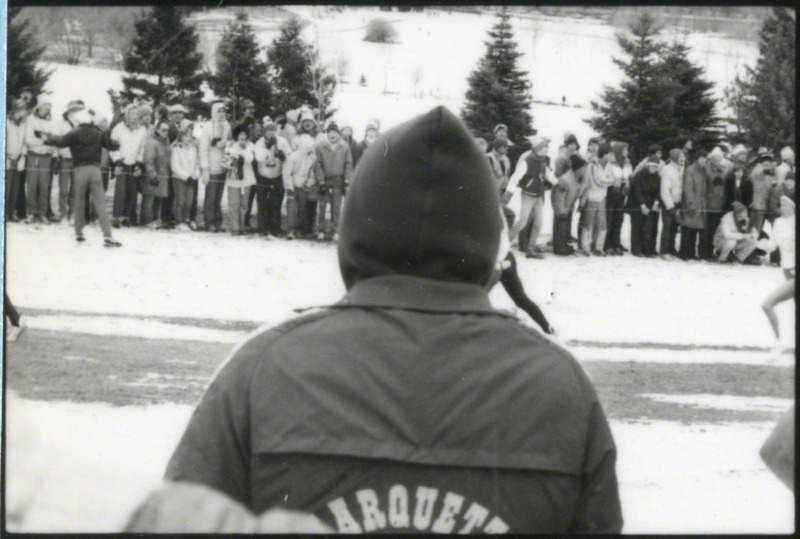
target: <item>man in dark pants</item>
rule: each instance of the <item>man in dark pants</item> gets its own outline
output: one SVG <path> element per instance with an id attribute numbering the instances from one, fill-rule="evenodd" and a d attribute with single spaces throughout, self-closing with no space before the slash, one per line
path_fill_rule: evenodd
<path id="1" fill-rule="evenodd" d="M 660 191 L 660 179 L 658 171 L 660 164 L 660 160 L 657 156 L 653 155 L 648 158 L 647 163 L 634 174 L 631 181 L 631 190 L 627 202 L 626 207 L 631 216 L 631 254 L 636 257 L 641 256 L 649 258 L 656 256 L 656 236 L 658 228 L 658 211 Z"/>
<path id="2" fill-rule="evenodd" d="M 264 136 L 257 140 L 255 144 L 255 170 L 257 183 L 255 187 L 258 205 L 257 222 L 258 233 L 263 236 L 271 234 L 276 237 L 284 237 L 284 232 L 281 227 L 281 208 L 285 191 L 283 183 L 282 170 L 287 157 L 292 152 L 288 143 L 284 138 L 277 135 L 277 126 L 273 121 L 265 122 L 264 131 Z"/>
<path id="3" fill-rule="evenodd" d="M 686 160 L 681 149 L 672 149 L 669 154 L 669 162 L 660 170 L 660 195 L 662 207 L 662 229 L 660 250 L 662 259 L 671 261 L 677 254 L 675 242 L 679 230 L 678 213 L 681 201 L 683 188 L 683 167 Z"/>
<path id="4" fill-rule="evenodd" d="M 195 411 L 166 469 L 167 481 L 200 484 L 219 491 L 258 515 L 276 506 L 312 514 L 339 532 L 532 533 L 620 533 L 622 520 L 615 469 L 616 447 L 594 388 L 578 362 L 556 343 L 491 306 L 485 289 L 494 271 L 502 228 L 498 197 L 489 166 L 463 123 L 449 111 L 441 107 L 389 130 L 365 152 L 347 196 L 338 248 L 340 268 L 348 293 L 336 305 L 262 332 L 243 344 L 220 370 Z M 197 519 L 207 518 L 203 509 L 196 510 Z"/>

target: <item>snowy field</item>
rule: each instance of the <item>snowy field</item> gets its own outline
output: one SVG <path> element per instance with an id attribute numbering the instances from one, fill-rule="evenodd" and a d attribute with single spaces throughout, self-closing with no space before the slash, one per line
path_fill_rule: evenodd
<path id="1" fill-rule="evenodd" d="M 295 315 L 292 309 L 330 304 L 344 294 L 334 246 L 305 242 L 266 241 L 252 237 L 123 229 L 118 233 L 123 249 L 104 250 L 97 226 L 88 228 L 86 245 L 76 245 L 68 225 L 34 227 L 12 224 L 6 227 L 6 287 L 31 324 L 21 342 L 9 345 L 4 363 L 8 386 L 22 395 L 7 411 L 8 434 L 25 440 L 19 453 L 7 455 L 9 464 L 24 480 L 8 483 L 11 501 L 32 495 L 27 519 L 19 529 L 30 531 L 117 531 L 130 511 L 157 482 L 197 399 L 220 361 L 259 324 L 273 324 Z M 779 269 L 626 258 L 547 258 L 544 262 L 518 258 L 522 280 L 597 386 L 619 448 L 618 473 L 627 533 L 702 533 L 793 532 L 794 497 L 763 465 L 757 451 L 781 412 L 793 403 L 795 357 L 788 355 L 767 365 L 770 330 L 758 305 L 782 279 Z M 298 6 L 289 9 L 312 22 L 304 36 L 319 41 L 324 60 L 349 59 L 348 83 L 339 86 L 334 102 L 337 123 L 351 123 L 359 137 L 368 118 L 379 117 L 385 129 L 441 103 L 459 112 L 468 75 L 484 51 L 483 42 L 494 18 L 466 14 L 382 13 L 373 8 L 349 9 L 334 18 L 312 18 L 310 8 Z M 592 133 L 583 120 L 589 116 L 589 101 L 621 75 L 610 59 L 617 53 L 612 27 L 585 20 L 515 18 L 513 24 L 536 100 L 560 103 L 563 95 L 569 106 L 535 104 L 535 127 L 555 140 L 572 130 L 583 144 Z M 80 98 L 107 115 L 112 110 L 105 90 L 121 88 L 121 72 L 56 64 L 49 85 L 58 115 L 70 99 Z M 756 45 L 711 35 L 691 35 L 692 56 L 707 68 L 719 94 L 745 63 L 754 64 Z M 399 33 L 398 45 L 364 44 L 364 23 L 377 16 L 392 21 Z M 794 342 L 794 304 L 779 306 L 785 342 Z M 512 303 L 499 288 L 490 295 L 497 307 L 511 309 Z M 262 43 L 268 43 L 275 33 L 261 32 Z M 363 73 L 368 86 L 356 84 Z"/>
<path id="2" fill-rule="evenodd" d="M 99 229 L 90 227 L 87 244 L 77 246 L 67 225 L 31 227 L 11 223 L 7 228 L 8 292 L 30 318 L 30 329 L 21 342 L 8 345 L 7 384 L 23 397 L 8 408 L 9 436 L 27 429 L 28 450 L 9 455 L 9 465 L 30 471 L 23 476 L 38 481 L 23 531 L 113 531 L 119 529 L 132 508 L 159 479 L 205 382 L 232 347 L 260 323 L 272 324 L 295 314 L 292 309 L 333 303 L 343 294 L 334 246 L 303 241 L 267 241 L 252 237 L 123 229 L 118 235 L 125 246 L 117 251 L 101 248 Z M 757 451 L 781 412 L 793 403 L 794 357 L 767 365 L 768 327 L 758 307 L 763 296 L 782 279 L 777 268 L 734 267 L 620 257 L 593 259 L 550 257 L 544 261 L 519 260 L 519 271 L 529 293 L 539 302 L 596 383 L 619 448 L 618 472 L 627 533 L 790 532 L 794 529 L 793 495 L 763 466 Z M 779 310 L 790 339 L 793 325 L 793 304 Z M 511 302 L 499 288 L 490 295 L 497 307 L 511 308 Z M 10 482 L 11 496 L 24 494 L 26 484 Z"/>

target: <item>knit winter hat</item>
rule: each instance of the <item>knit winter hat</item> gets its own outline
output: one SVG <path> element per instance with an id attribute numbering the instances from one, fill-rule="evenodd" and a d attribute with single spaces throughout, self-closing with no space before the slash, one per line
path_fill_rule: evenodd
<path id="1" fill-rule="evenodd" d="M 567 146 L 571 144 L 575 144 L 576 145 L 578 150 L 580 150 L 580 144 L 579 144 L 576 136 L 572 133 L 568 133 L 565 135 L 564 142 L 564 146 Z"/>
<path id="2" fill-rule="evenodd" d="M 503 138 L 496 138 L 492 143 L 492 150 L 496 150 L 502 147 L 508 148 L 509 144 L 508 140 Z"/>
<path id="3" fill-rule="evenodd" d="M 660 165 L 660 160 L 657 156 L 653 155 L 651 155 L 648 159 L 646 163 L 647 165 L 651 164 Z"/>
<path id="4" fill-rule="evenodd" d="M 506 125 L 501 123 L 494 127 L 493 134 L 497 135 L 498 131 L 503 130 L 504 130 L 507 132 L 508 132 L 508 128 Z"/>
<path id="5" fill-rule="evenodd" d="M 592 137 L 588 140 L 587 145 L 587 146 L 591 146 L 592 144 L 596 144 L 598 145 L 602 143 L 598 137 Z"/>
<path id="6" fill-rule="evenodd" d="M 305 121 L 311 121 L 315 123 L 316 125 L 316 120 L 313 114 L 310 110 L 303 110 L 299 117 L 299 123 L 301 123 Z"/>
<path id="7" fill-rule="evenodd" d="M 745 205 L 740 202 L 734 201 L 732 205 L 733 212 L 735 217 L 738 218 L 743 216 L 747 216 L 747 209 Z"/>
<path id="8" fill-rule="evenodd" d="M 345 285 L 348 289 L 360 281 L 379 276 L 400 274 L 436 280 L 485 285 L 491 277 L 498 251 L 502 226 L 497 189 L 488 161 L 461 120 L 446 108 L 441 106 L 389 130 L 364 152 L 347 193 L 340 223 L 338 251 L 340 267 Z"/>
<path id="9" fill-rule="evenodd" d="M 333 131 L 337 132 L 337 133 L 341 134 L 341 132 L 338 126 L 334 121 L 330 121 L 327 126 L 326 129 L 326 133 Z"/>
<path id="10" fill-rule="evenodd" d="M 716 146 L 708 156 L 712 161 L 718 162 L 724 158 L 724 154 L 722 150 L 719 146 Z"/>
<path id="11" fill-rule="evenodd" d="M 297 110 L 291 110 L 287 112 L 286 113 L 286 119 L 290 122 L 294 124 L 298 122 L 299 118 L 299 111 Z"/>
<path id="12" fill-rule="evenodd" d="M 684 155 L 683 151 L 677 148 L 673 148 L 675 149 L 670 150 L 669 154 L 670 160 L 677 163 L 681 157 L 685 156 Z"/>
<path id="13" fill-rule="evenodd" d="M 538 135 L 533 135 L 535 136 L 529 137 L 531 144 L 532 149 L 535 150 L 541 147 L 546 146 L 550 143 L 550 139 L 546 137 Z"/>
<path id="14" fill-rule="evenodd" d="M 374 120 L 369 120 L 366 125 L 365 132 L 370 130 L 371 129 L 376 131 L 376 133 L 379 129 L 379 124 Z"/>
<path id="15" fill-rule="evenodd" d="M 793 159 L 795 156 L 794 152 L 791 147 L 787 146 L 783 148 L 782 148 L 780 152 L 780 156 L 782 160 L 786 161 L 787 160 Z"/>
<path id="16" fill-rule="evenodd" d="M 742 144 L 738 144 L 738 145 L 734 147 L 732 151 L 732 155 L 737 155 L 742 153 L 747 154 L 748 152 L 747 148 L 743 145 Z"/>
<path id="17" fill-rule="evenodd" d="M 173 104 L 175 105 L 171 105 L 168 109 L 168 112 L 171 113 L 180 112 L 185 114 L 189 112 L 188 111 L 182 104 Z"/>

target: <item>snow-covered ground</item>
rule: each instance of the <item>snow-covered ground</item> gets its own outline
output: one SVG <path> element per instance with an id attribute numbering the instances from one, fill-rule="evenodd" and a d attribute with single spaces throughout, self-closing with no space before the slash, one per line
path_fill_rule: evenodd
<path id="1" fill-rule="evenodd" d="M 28 443 L 26 452 L 9 457 L 9 467 L 18 466 L 27 472 L 21 477 L 9 471 L 8 489 L 20 491 L 29 483 L 39 481 L 21 530 L 31 532 L 110 532 L 119 531 L 132 510 L 158 482 L 193 408 L 186 405 L 162 405 L 146 407 L 112 407 L 108 405 L 41 402 L 18 399 L 9 410 L 8 436 L 20 428 L 36 429 L 37 443 Z M 618 472 L 626 533 L 791 533 L 794 528 L 794 499 L 791 493 L 765 469 L 757 453 L 773 424 L 701 425 L 686 426 L 667 422 L 611 424 L 618 449 Z"/>

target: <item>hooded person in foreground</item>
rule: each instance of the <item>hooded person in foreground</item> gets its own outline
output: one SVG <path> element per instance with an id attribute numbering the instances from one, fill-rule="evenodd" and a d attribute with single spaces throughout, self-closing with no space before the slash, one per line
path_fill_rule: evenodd
<path id="1" fill-rule="evenodd" d="M 168 466 L 166 480 L 201 484 L 224 494 L 256 515 L 275 508 L 310 513 L 339 532 L 480 532 L 619 533 L 622 521 L 615 467 L 616 448 L 593 386 L 574 357 L 538 332 L 491 306 L 486 291 L 497 257 L 502 226 L 497 187 L 487 161 L 463 123 L 445 108 L 440 107 L 387 131 L 364 153 L 347 196 L 340 226 L 339 262 L 347 293 L 339 303 L 254 335 L 223 365 L 198 406 Z M 176 528 L 192 521 L 192 514 L 174 521 Z"/>

